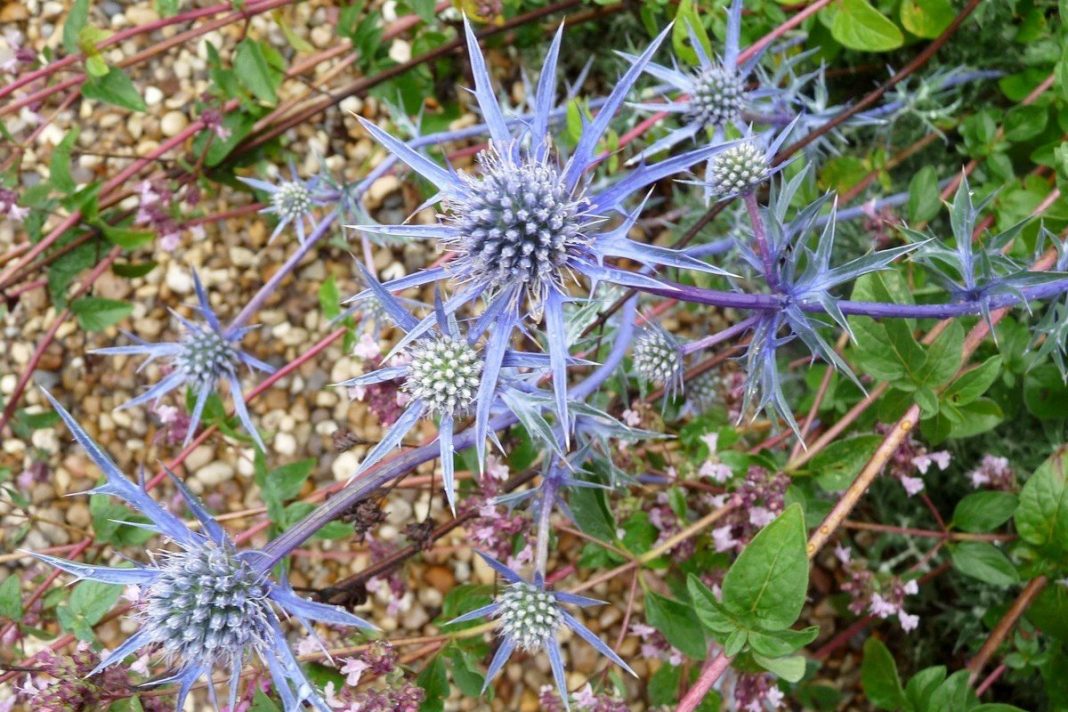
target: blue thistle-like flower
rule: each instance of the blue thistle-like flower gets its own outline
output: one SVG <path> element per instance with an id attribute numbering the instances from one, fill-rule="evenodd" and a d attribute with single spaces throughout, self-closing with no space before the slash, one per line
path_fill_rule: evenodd
<path id="1" fill-rule="evenodd" d="M 407 364 L 396 366 L 387 366 L 338 384 L 349 387 L 370 385 L 398 379 L 402 381 L 401 388 L 411 399 L 404 411 L 362 461 L 354 478 L 379 461 L 394 448 L 422 417 L 429 415 L 438 417 L 438 433 L 445 491 L 451 508 L 455 511 L 453 437 L 456 424 L 481 404 L 484 397 L 492 404 L 501 401 L 507 404 L 517 402 L 511 396 L 518 379 L 500 372 L 505 369 L 528 368 L 543 370 L 550 364 L 547 355 L 513 351 L 492 335 L 486 345 L 478 346 L 478 337 L 485 327 L 478 323 L 463 336 L 454 316 L 447 314 L 445 304 L 437 296 L 433 316 L 437 331 L 418 331 L 420 322 L 358 262 L 357 264 L 372 295 L 368 298 L 377 300 L 386 314 L 407 335 L 384 360 L 401 351 L 410 357 Z M 489 395 L 483 396 L 486 364 L 492 361 L 499 365 L 491 383 Z M 490 310 L 478 320 L 493 319 L 495 314 Z M 503 350 L 498 355 L 490 352 L 498 346 Z M 568 363 L 581 363 L 570 358 Z"/>
<path id="2" fill-rule="evenodd" d="M 476 336 L 491 326 L 476 407 L 476 444 L 479 462 L 483 462 L 492 396 L 509 340 L 526 315 L 538 322 L 544 317 L 558 418 L 569 436 L 566 389 L 567 346 L 564 313 L 569 281 L 580 274 L 594 285 L 600 281 L 630 286 L 664 285 L 654 278 L 604 265 L 606 259 L 616 258 L 722 274 L 719 269 L 679 251 L 633 242 L 626 237 L 638 214 L 624 210 L 624 203 L 635 193 L 710 156 L 731 144 L 715 144 L 633 171 L 602 190 L 591 189 L 587 174 L 598 162 L 596 148 L 625 97 L 669 30 L 663 31 L 620 79 L 596 116 L 586 123 L 573 153 L 563 162 L 554 154 L 549 133 L 550 116 L 556 92 L 556 68 L 563 27 L 556 33 L 537 84 L 532 121 L 510 128 L 493 92 L 485 62 L 469 24 L 464 24 L 475 83 L 475 95 L 490 133 L 490 146 L 480 155 L 478 175 L 461 175 L 434 162 L 366 120 L 360 120 L 373 137 L 438 188 L 436 198 L 447 210 L 444 221 L 436 225 L 354 226 L 360 229 L 391 235 L 435 239 L 455 251 L 456 257 L 446 269 L 430 270 L 384 285 L 392 290 L 452 277 L 461 285 L 461 292 L 444 304 L 448 314 L 482 296 L 489 304 L 475 331 Z M 413 340 L 432 328 L 436 318 L 429 316 L 408 332 L 406 340 Z M 610 213 L 619 213 L 624 219 L 616 228 L 605 225 Z"/>
<path id="3" fill-rule="evenodd" d="M 705 184 L 719 201 L 752 193 L 765 182 L 788 166 L 790 161 L 784 161 L 776 165 L 774 159 L 783 143 L 792 132 L 797 119 L 776 135 L 774 131 L 768 131 L 756 136 L 748 128 L 740 141 L 710 159 L 710 168 L 705 177 Z"/>
<path id="4" fill-rule="evenodd" d="M 321 180 L 318 176 L 306 181 L 299 178 L 294 165 L 290 163 L 291 180 L 282 180 L 276 184 L 257 179 L 238 176 L 238 180 L 269 195 L 269 205 L 258 212 L 265 214 L 273 214 L 279 220 L 268 241 L 270 243 L 290 224 L 295 225 L 299 242 L 303 244 L 306 238 L 305 222 L 313 226 L 315 222 L 313 209 L 326 203 L 326 197 L 320 193 Z"/>
<path id="5" fill-rule="evenodd" d="M 692 26 L 687 26 L 691 44 L 698 58 L 698 67 L 692 71 L 680 69 L 677 64 L 672 68 L 648 62 L 645 71 L 682 95 L 678 100 L 655 103 L 636 103 L 635 108 L 655 112 L 666 111 L 680 116 L 682 125 L 647 147 L 630 161 L 634 162 L 655 155 L 689 139 L 702 142 L 701 133 L 711 130 L 714 143 L 722 142 L 726 128 L 733 126 L 743 130 L 746 115 L 754 110 L 754 101 L 776 94 L 774 90 L 760 88 L 751 90 L 747 86 L 749 77 L 757 66 L 764 53 L 763 49 L 743 63 L 739 64 L 742 0 L 733 0 L 729 10 L 723 55 L 715 59 L 707 55 Z M 635 66 L 636 56 L 624 53 L 619 53 Z"/>
<path id="6" fill-rule="evenodd" d="M 256 327 L 247 327 L 236 329 L 223 328 L 217 316 L 212 309 L 198 275 L 194 270 L 193 277 L 198 303 L 197 308 L 207 325 L 196 324 L 171 311 L 186 331 L 186 337 L 178 342 L 148 343 L 129 335 L 138 344 L 94 349 L 91 353 L 110 355 L 143 355 L 148 357 L 139 370 L 157 357 L 167 357 L 174 369 L 159 382 L 140 395 L 120 405 L 119 409 L 134 407 L 152 401 L 159 401 L 164 395 L 186 385 L 197 395 L 184 445 L 188 445 L 196 431 L 209 395 L 214 392 L 221 381 L 228 382 L 235 410 L 242 424 L 261 450 L 266 449 L 251 419 L 241 387 L 238 371 L 241 364 L 264 373 L 273 373 L 275 369 L 240 349 L 238 345 L 247 333 Z"/>
<path id="7" fill-rule="evenodd" d="M 82 564 L 39 554 L 31 555 L 79 578 L 112 584 L 136 586 L 141 594 L 137 605 L 138 632 L 104 657 L 90 675 L 120 662 L 143 647 L 156 649 L 170 672 L 145 684 L 153 686 L 174 682 L 179 684 L 176 709 L 180 711 L 193 684 L 221 665 L 229 672 L 229 709 L 235 708 L 240 673 L 246 657 L 256 655 L 268 668 L 287 712 L 296 712 L 306 702 L 322 712 L 331 712 L 306 676 L 289 647 L 279 619 L 279 613 L 296 618 L 313 636 L 310 620 L 371 630 L 372 625 L 340 608 L 307 601 L 297 596 L 284 578 L 277 582 L 255 572 L 254 564 L 260 554 L 252 550 L 239 551 L 224 530 L 177 477 L 169 473 L 189 509 L 201 525 L 201 531 L 193 531 L 121 473 L 115 464 L 47 390 L 46 396 L 78 442 L 104 474 L 106 482 L 88 493 L 117 496 L 150 520 L 150 526 L 177 545 L 179 549 L 161 553 L 151 564 L 120 568 Z M 219 708 L 213 684 L 208 686 L 215 708 Z"/>
<path id="8" fill-rule="evenodd" d="M 500 644 L 487 670 L 483 693 L 517 648 L 526 652 L 534 653 L 545 650 L 549 658 L 555 681 L 566 709 L 570 709 L 567 701 L 569 697 L 561 650 L 557 637 L 560 627 L 567 627 L 605 656 L 632 675 L 637 675 L 611 648 L 563 608 L 563 604 L 581 606 L 604 605 L 603 601 L 568 593 L 549 590 L 538 577 L 533 582 L 525 580 L 514 571 L 492 557 L 480 552 L 476 553 L 509 584 L 494 602 L 460 616 L 449 623 L 460 623 L 491 616 L 499 620 Z"/>

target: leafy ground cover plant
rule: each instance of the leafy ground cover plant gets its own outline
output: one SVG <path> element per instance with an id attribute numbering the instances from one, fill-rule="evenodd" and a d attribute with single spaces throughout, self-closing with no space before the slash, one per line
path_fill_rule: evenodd
<path id="1" fill-rule="evenodd" d="M 0 503 L 5 551 L 0 557 L 0 709 L 426 710 L 1056 710 L 1065 707 L 1065 438 L 1068 415 L 1064 43 L 1060 4 L 849 0 L 607 3 L 245 2 L 74 3 L 5 5 L 0 88 L 0 286 L 5 332 Z"/>

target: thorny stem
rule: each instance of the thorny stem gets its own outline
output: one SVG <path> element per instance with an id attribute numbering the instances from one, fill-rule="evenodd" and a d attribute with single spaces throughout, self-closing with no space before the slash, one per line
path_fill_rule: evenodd
<path id="1" fill-rule="evenodd" d="M 538 517 L 538 526 L 536 540 L 535 564 L 534 569 L 536 578 L 544 579 L 547 573 L 547 567 L 551 534 L 551 518 L 558 486 L 554 478 L 548 476 L 543 483 L 540 499 Z"/>
<path id="2" fill-rule="evenodd" d="M 702 350 L 706 349 L 733 338 L 743 333 L 754 325 L 758 321 L 757 317 L 750 317 L 727 328 L 709 335 L 700 339 L 690 342 L 684 345 L 681 350 L 684 355 L 689 355 Z"/>

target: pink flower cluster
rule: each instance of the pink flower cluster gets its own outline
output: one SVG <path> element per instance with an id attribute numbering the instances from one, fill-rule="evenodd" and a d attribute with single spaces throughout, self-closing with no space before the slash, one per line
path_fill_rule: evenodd
<path id="1" fill-rule="evenodd" d="M 887 469 L 888 474 L 897 479 L 910 497 L 924 490 L 924 483 L 921 477 L 916 476 L 917 471 L 920 475 L 926 475 L 933 464 L 937 466 L 940 471 L 945 471 L 949 466 L 952 457 L 948 451 L 929 452 L 910 435 L 902 443 L 889 461 Z M 891 426 L 881 425 L 876 428 L 882 435 L 889 432 Z"/>
<path id="2" fill-rule="evenodd" d="M 584 687 L 571 695 L 572 708 L 581 712 L 626 712 L 630 709 L 624 701 L 610 695 L 593 693 L 591 684 L 587 683 Z M 553 685 L 546 685 L 540 689 L 539 696 L 540 709 L 544 712 L 563 712 L 567 709 Z"/>
<path id="3" fill-rule="evenodd" d="M 850 580 L 842 584 L 842 589 L 851 595 L 852 599 L 849 605 L 850 611 L 859 616 L 868 613 L 882 619 L 896 617 L 903 631 L 910 632 L 918 627 L 919 619 L 917 615 L 908 613 L 904 608 L 905 599 L 909 596 L 917 594 L 919 590 L 917 582 L 913 580 L 904 581 L 900 577 L 894 576 L 882 582 L 869 570 L 863 562 L 853 561 L 849 549 L 838 545 L 835 550 L 835 554 L 850 576 Z"/>
<path id="4" fill-rule="evenodd" d="M 386 641 L 375 641 L 367 648 L 359 652 L 355 657 L 341 658 L 340 673 L 345 676 L 345 685 L 337 691 L 333 683 L 328 683 L 324 690 L 324 697 L 330 707 L 341 712 L 417 712 L 425 696 L 422 689 L 405 680 L 397 664 L 398 657 L 394 648 Z M 356 689 L 365 673 L 380 678 L 387 678 L 385 687 L 360 690 Z"/>
<path id="5" fill-rule="evenodd" d="M 631 624 L 630 633 L 636 636 L 642 641 L 641 650 L 642 657 L 648 659 L 661 659 L 672 665 L 681 665 L 685 659 L 682 653 L 670 645 L 664 636 L 656 629 L 646 624 L 636 622 Z"/>
<path id="6" fill-rule="evenodd" d="M 1017 489 L 1016 478 L 1007 458 L 987 454 L 983 456 L 979 466 L 968 474 L 973 487 L 977 489 L 983 487 L 996 490 L 1013 491 Z"/>
<path id="7" fill-rule="evenodd" d="M 773 677 L 767 674 L 758 673 L 739 675 L 734 685 L 733 694 L 735 709 L 747 712 L 761 712 L 780 709 L 785 695 L 777 686 Z"/>
<path id="8" fill-rule="evenodd" d="M 751 465 L 745 478 L 734 494 L 741 505 L 726 516 L 726 523 L 713 530 L 712 535 L 715 548 L 720 552 L 739 550 L 761 529 L 773 520 L 783 511 L 785 494 L 791 479 L 783 473 L 772 475 L 762 467 Z"/>

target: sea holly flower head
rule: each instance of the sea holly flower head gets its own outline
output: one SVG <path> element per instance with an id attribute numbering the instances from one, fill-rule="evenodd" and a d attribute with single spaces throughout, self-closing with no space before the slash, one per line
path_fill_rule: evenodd
<path id="1" fill-rule="evenodd" d="M 242 424 L 261 450 L 265 447 L 250 417 L 242 391 L 238 372 L 241 365 L 266 373 L 272 373 L 274 368 L 238 348 L 240 342 L 253 327 L 233 329 L 223 327 L 211 307 L 206 292 L 195 271 L 193 277 L 199 312 L 204 319 L 204 324 L 192 322 L 171 311 L 187 334 L 181 341 L 150 344 L 130 336 L 139 343 L 132 345 L 94 349 L 92 353 L 111 355 L 144 355 L 148 357 L 140 368 L 159 357 L 169 358 L 172 368 L 171 372 L 145 392 L 119 406 L 121 410 L 151 402 L 157 403 L 165 394 L 187 385 L 195 394 L 195 402 L 184 441 L 186 445 L 192 440 L 209 396 L 214 392 L 221 381 L 228 383 L 235 410 Z"/>
<path id="2" fill-rule="evenodd" d="M 583 276 L 593 289 L 600 282 L 632 286 L 664 285 L 655 278 L 605 265 L 606 260 L 615 258 L 722 274 L 720 269 L 679 251 L 634 242 L 627 237 L 639 214 L 624 207 L 630 197 L 661 179 L 684 170 L 730 145 L 716 143 L 630 172 L 605 187 L 594 190 L 588 174 L 599 162 L 596 147 L 633 85 L 669 30 L 662 32 L 621 78 L 593 118 L 585 122 L 575 149 L 566 158 L 557 154 L 549 130 L 556 92 L 556 69 L 563 27 L 556 33 L 537 83 L 531 120 L 510 125 L 492 89 L 487 66 L 469 23 L 464 24 L 475 83 L 474 92 L 490 135 L 489 147 L 479 156 L 477 173 L 465 176 L 436 163 L 366 120 L 359 119 L 374 138 L 434 185 L 438 192 L 431 202 L 440 201 L 446 212 L 438 225 L 359 226 L 355 228 L 387 235 L 435 239 L 457 254 L 447 267 L 410 276 L 384 286 L 391 290 L 452 277 L 461 291 L 444 303 L 449 314 L 480 297 L 487 300 L 485 316 L 475 324 L 475 336 L 490 330 L 476 411 L 476 442 L 480 463 L 484 458 L 491 396 L 509 340 L 526 319 L 536 322 L 544 319 L 557 415 L 568 437 L 565 304 L 571 301 L 570 285 Z M 435 317 L 431 314 L 408 333 L 412 340 L 433 327 Z"/>
<path id="3" fill-rule="evenodd" d="M 702 134 L 711 130 L 715 143 L 722 142 L 727 128 L 732 126 L 742 130 L 745 115 L 755 109 L 755 102 L 777 93 L 772 90 L 748 88 L 749 77 L 760 61 L 764 50 L 759 51 L 744 62 L 739 62 L 742 0 L 733 0 L 729 9 L 724 49 L 721 57 L 712 58 L 708 56 L 695 28 L 691 24 L 687 28 L 691 44 L 697 56 L 698 66 L 694 71 L 680 69 L 677 63 L 672 68 L 649 62 L 644 71 L 681 95 L 673 101 L 633 104 L 636 108 L 654 112 L 667 111 L 680 116 L 682 125 L 646 148 L 630 161 L 638 162 L 690 139 L 703 142 Z M 637 58 L 631 54 L 621 53 L 623 57 L 634 64 Z"/>
<path id="4" fill-rule="evenodd" d="M 648 325 L 635 339 L 633 350 L 633 362 L 635 370 L 642 379 L 649 382 L 664 385 L 666 393 L 681 392 L 684 367 L 683 354 L 680 345 L 673 335 L 655 325 Z"/>
<path id="5" fill-rule="evenodd" d="M 533 581 L 525 580 L 514 571 L 488 555 L 478 552 L 485 562 L 507 582 L 507 586 L 494 602 L 464 614 L 449 623 L 459 623 L 490 616 L 500 621 L 498 631 L 501 642 L 491 661 L 485 680 L 483 692 L 500 671 L 516 648 L 532 653 L 544 650 L 549 658 L 555 681 L 566 709 L 570 709 L 567 700 L 569 696 L 562 655 L 557 634 L 561 627 L 566 627 L 630 674 L 635 674 L 627 664 L 608 646 L 564 608 L 563 604 L 584 606 L 601 605 L 601 601 L 573 594 L 548 590 L 539 576 Z"/>
<path id="6" fill-rule="evenodd" d="M 313 208 L 326 203 L 326 196 L 322 193 L 320 178 L 316 177 L 306 181 L 299 178 L 295 167 L 291 162 L 290 167 L 291 180 L 282 179 L 276 184 L 261 180 L 238 176 L 239 180 L 256 189 L 265 192 L 269 197 L 269 205 L 259 211 L 263 213 L 276 215 L 278 222 L 268 241 L 272 241 L 289 225 L 295 226 L 299 242 L 303 244 L 306 238 L 305 222 L 314 225 Z"/>
<path id="7" fill-rule="evenodd" d="M 771 131 L 755 136 L 751 130 L 747 130 L 742 140 L 721 152 L 710 160 L 710 171 L 706 178 L 706 185 L 719 200 L 751 194 L 774 175 L 783 170 L 789 162 L 774 164 L 775 157 L 784 141 L 793 131 L 796 120 L 776 135 Z"/>
<path id="8" fill-rule="evenodd" d="M 462 339 L 446 335 L 420 340 L 410 348 L 411 359 L 402 389 L 413 399 L 423 399 L 431 413 L 450 417 L 458 417 L 469 411 L 475 399 L 480 381 L 481 363 L 480 355 L 476 347 Z"/>
<path id="9" fill-rule="evenodd" d="M 176 709 L 181 709 L 190 690 L 201 676 L 210 679 L 215 668 L 222 665 L 229 673 L 229 709 L 235 708 L 241 671 L 247 656 L 257 656 L 267 667 L 286 710 L 298 710 L 305 702 L 321 712 L 331 712 L 305 675 L 286 640 L 278 614 L 297 619 L 313 636 L 310 620 L 369 629 L 373 626 L 340 608 L 307 601 L 296 595 L 286 580 L 273 581 L 254 567 L 261 555 L 254 551 L 239 551 L 224 530 L 177 477 L 170 475 L 185 504 L 200 524 L 199 530 L 189 529 L 183 521 L 150 497 L 142 487 L 128 480 L 107 455 L 52 396 L 45 392 L 58 414 L 105 476 L 105 484 L 90 492 L 119 497 L 149 519 L 151 526 L 178 547 L 153 556 L 151 564 L 117 568 L 84 564 L 39 554 L 33 556 L 79 578 L 134 587 L 138 591 L 134 598 L 140 624 L 137 632 L 103 658 L 90 675 L 120 663 L 143 647 L 157 651 L 171 672 L 146 684 L 179 683 Z M 219 709 L 213 684 L 208 686 L 215 708 Z"/>

